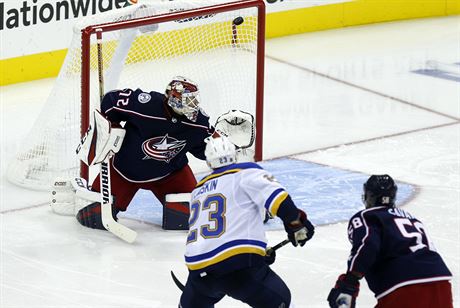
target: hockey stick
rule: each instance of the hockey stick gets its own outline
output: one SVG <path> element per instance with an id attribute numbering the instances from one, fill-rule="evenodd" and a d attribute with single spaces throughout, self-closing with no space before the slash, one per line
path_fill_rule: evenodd
<path id="1" fill-rule="evenodd" d="M 185 288 L 185 287 L 175 275 L 173 271 L 171 269 L 170 273 L 173 280 L 177 287 L 183 292 Z"/>
<path id="2" fill-rule="evenodd" d="M 273 252 L 289 243 L 291 241 L 288 239 L 286 239 L 281 242 L 272 247 L 271 247 L 266 250 L 266 254 L 269 255 L 273 253 Z M 171 269 L 170 273 L 173 280 L 177 287 L 182 291 L 186 288 L 185 287 L 175 275 L 173 271 Z"/>
<path id="3" fill-rule="evenodd" d="M 276 245 L 272 247 L 270 247 L 266 250 L 266 254 L 269 255 L 271 255 L 273 252 L 291 242 L 290 241 L 289 239 L 288 239 L 286 239 Z"/>
<path id="4" fill-rule="evenodd" d="M 117 222 L 112 215 L 112 206 L 111 183 L 109 162 L 110 160 L 110 155 L 108 155 L 100 165 L 100 178 L 101 200 L 101 215 L 102 223 L 105 229 L 125 241 L 131 243 L 136 239 L 137 234 L 136 232 Z M 96 29 L 97 41 L 98 68 L 99 78 L 99 89 L 100 99 L 101 103 L 104 95 L 103 78 L 103 69 L 102 46 L 102 29 Z"/>

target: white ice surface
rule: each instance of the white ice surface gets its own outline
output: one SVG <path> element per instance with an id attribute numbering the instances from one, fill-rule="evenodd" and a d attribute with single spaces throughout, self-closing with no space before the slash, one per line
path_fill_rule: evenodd
<path id="1" fill-rule="evenodd" d="M 460 82 L 415 74 L 410 71 L 426 68 L 426 62 L 432 60 L 450 64 L 460 62 L 460 18 L 456 16 L 390 23 L 333 30 L 276 39 L 267 42 L 264 148 L 266 159 L 299 153 L 293 157 L 334 167 L 367 173 L 388 173 L 398 180 L 416 185 L 419 193 L 405 207 L 424 222 L 440 253 L 453 273 L 454 306 L 460 306 L 460 212 Z M 45 204 L 48 195 L 12 186 L 4 177 L 6 166 L 30 128 L 52 86 L 53 79 L 0 87 L 1 114 L 0 188 L 0 308 L 86 307 L 105 308 L 176 307 L 180 293 L 168 275 L 171 268 L 183 282 L 187 273 L 183 261 L 185 232 L 164 232 L 160 227 L 125 219 L 121 222 L 139 232 L 138 239 L 132 246 L 122 242 L 109 233 L 82 228 L 73 218 L 54 215 Z M 338 274 L 344 271 L 350 246 L 346 237 L 346 222 L 318 227 L 315 237 L 303 248 L 284 247 L 277 252 L 277 260 L 273 267 L 291 289 L 296 307 L 327 307 L 325 299 Z M 373 307 L 375 300 L 364 282 L 357 307 Z M 268 231 L 269 243 L 277 243 L 286 236 L 283 231 Z M 227 297 L 217 307 L 246 307 Z M 193 168 L 198 171 L 204 170 L 204 165 L 193 161 Z"/>

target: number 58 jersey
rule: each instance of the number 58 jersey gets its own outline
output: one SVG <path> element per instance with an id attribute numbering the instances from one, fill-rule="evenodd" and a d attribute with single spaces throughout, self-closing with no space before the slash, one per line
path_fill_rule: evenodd
<path id="1" fill-rule="evenodd" d="M 263 222 L 266 209 L 276 215 L 278 207 L 287 196 L 285 189 L 266 171 L 256 163 L 239 163 L 217 169 L 198 183 L 192 194 L 190 206 L 190 216 L 185 258 L 186 264 L 191 273 L 226 273 L 237 269 L 256 265 L 261 263 L 265 254 L 266 240 Z"/>
<path id="2" fill-rule="evenodd" d="M 426 232 L 425 228 L 421 222 L 407 212 L 399 208 L 381 206 L 363 210 L 355 214 L 349 221 L 348 230 L 349 239 L 352 244 L 352 248 L 348 263 L 348 270 L 364 274 L 370 288 L 376 295 L 377 300 L 400 287 L 407 285 L 451 279 L 452 275 L 441 257 L 436 251 Z"/>

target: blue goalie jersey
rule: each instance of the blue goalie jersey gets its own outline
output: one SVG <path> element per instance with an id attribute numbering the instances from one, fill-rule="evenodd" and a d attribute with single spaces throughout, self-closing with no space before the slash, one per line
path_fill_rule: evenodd
<path id="1" fill-rule="evenodd" d="M 177 114 L 167 105 L 164 94 L 157 92 L 144 92 L 140 89 L 135 90 L 129 89 L 110 91 L 105 95 L 101 104 L 101 109 L 104 115 L 113 123 L 125 122 L 126 134 L 120 151 L 115 155 L 113 163 L 114 167 L 123 177 L 129 181 L 138 183 L 156 181 L 184 167 L 188 161 L 185 153 L 189 152 L 198 158 L 204 160 L 205 138 L 212 134 L 214 128 L 209 125 L 209 117 L 200 110 L 196 122 L 192 122 L 185 117 Z"/>
<path id="2" fill-rule="evenodd" d="M 378 299 L 405 285 L 445 280 L 449 280 L 452 275 L 440 256 L 436 251 L 426 232 L 425 228 L 421 222 L 407 212 L 399 208 L 392 208 L 381 206 L 363 210 L 355 214 L 349 221 L 348 230 L 349 239 L 352 244 L 352 248 L 348 263 L 348 270 L 364 274 L 370 289 L 376 294 Z"/>

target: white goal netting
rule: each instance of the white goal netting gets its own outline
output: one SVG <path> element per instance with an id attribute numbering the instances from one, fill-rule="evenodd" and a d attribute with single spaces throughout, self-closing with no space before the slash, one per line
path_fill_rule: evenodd
<path id="1" fill-rule="evenodd" d="M 211 117 L 211 122 L 215 121 L 219 115 L 231 109 L 239 109 L 256 115 L 257 95 L 257 78 L 260 68 L 257 58 L 259 40 L 258 39 L 258 7 L 239 8 L 223 12 L 213 12 L 212 5 L 224 2 L 219 0 L 181 1 L 177 0 L 134 5 L 130 7 L 101 14 L 84 19 L 74 27 L 73 39 L 62 67 L 49 97 L 41 113 L 18 153 L 8 167 L 8 179 L 13 183 L 33 189 L 47 189 L 55 178 L 78 176 L 80 172 L 80 163 L 75 154 L 75 150 L 80 140 L 82 118 L 87 118 L 89 114 L 82 113 L 82 83 L 81 74 L 82 62 L 89 61 L 90 80 L 84 82 L 89 88 L 90 111 L 99 106 L 99 93 L 96 42 L 95 34 L 91 36 L 90 58 L 82 60 L 82 37 L 81 30 L 89 26 L 123 21 L 176 12 L 182 12 L 199 7 L 207 8 L 198 16 L 145 25 L 135 28 L 128 27 L 114 31 L 103 32 L 104 92 L 112 89 L 129 88 L 163 92 L 167 84 L 174 75 L 185 76 L 197 82 L 200 89 L 201 106 Z"/>

